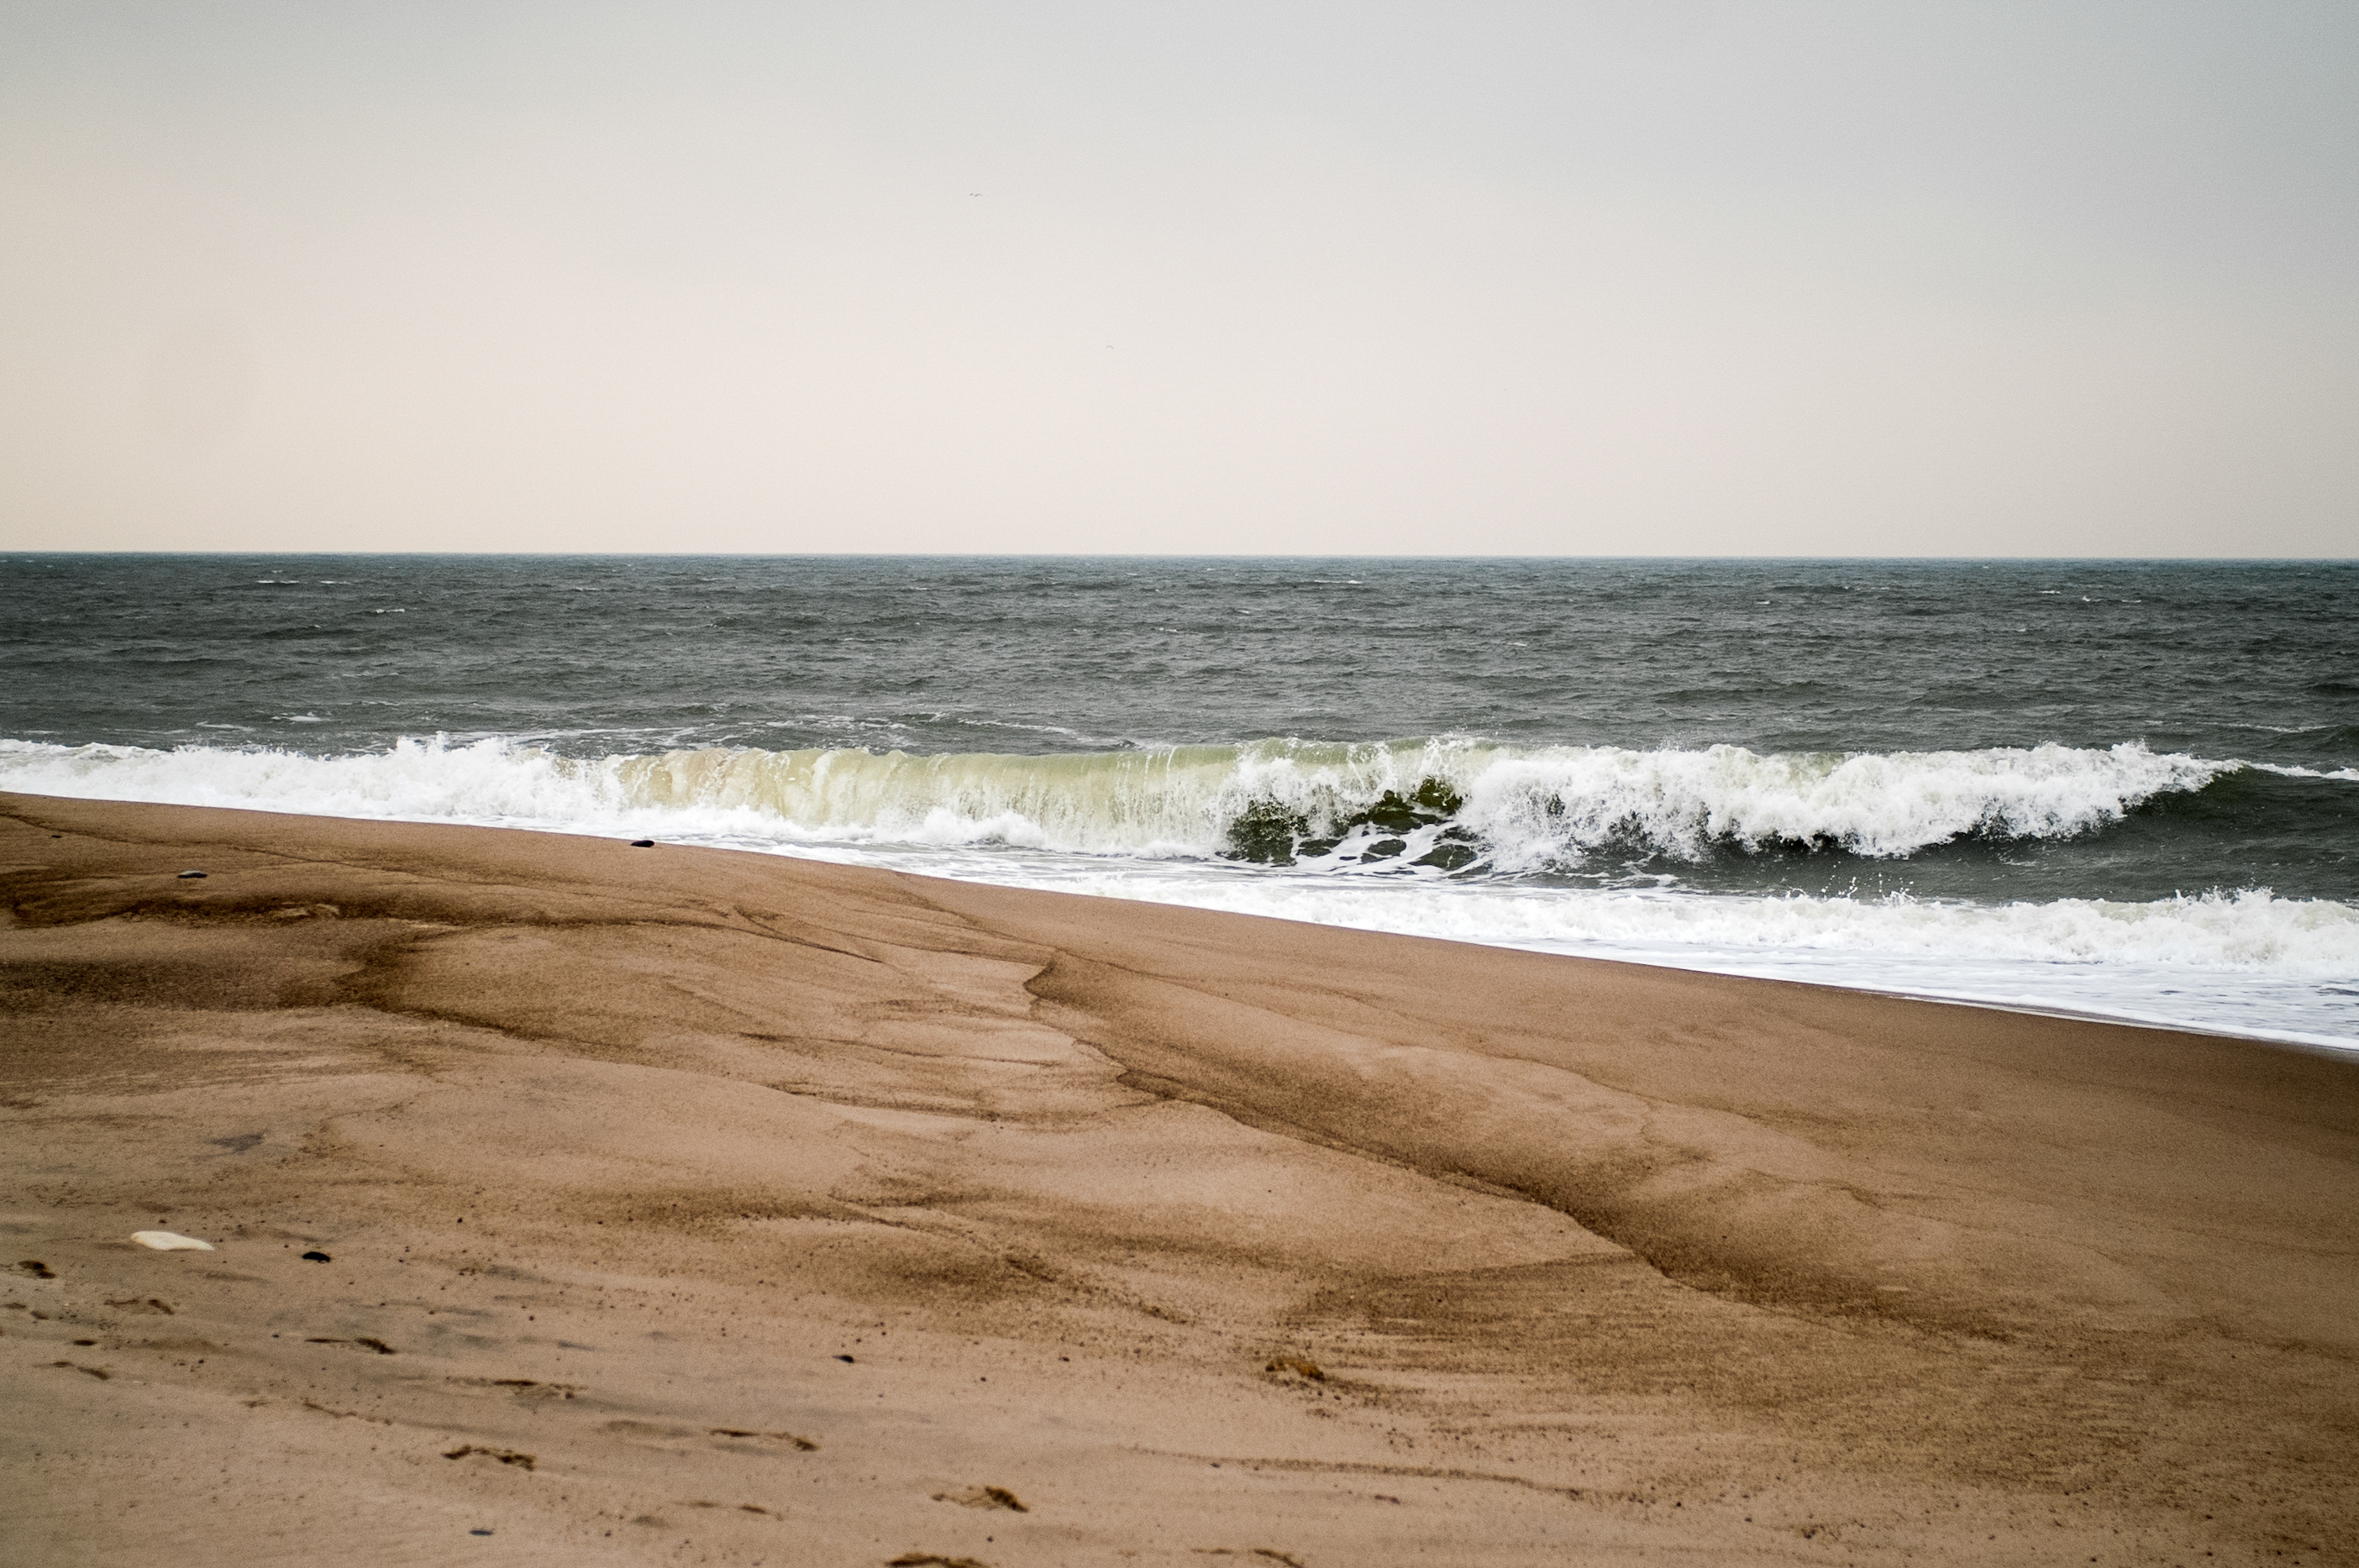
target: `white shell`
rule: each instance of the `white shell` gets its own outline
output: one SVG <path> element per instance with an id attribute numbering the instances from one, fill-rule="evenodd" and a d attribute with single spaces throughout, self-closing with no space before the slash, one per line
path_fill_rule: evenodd
<path id="1" fill-rule="evenodd" d="M 143 1230 L 133 1234 L 129 1239 L 143 1246 L 158 1250 L 192 1249 L 213 1250 L 212 1243 L 171 1232 L 159 1230 Z"/>

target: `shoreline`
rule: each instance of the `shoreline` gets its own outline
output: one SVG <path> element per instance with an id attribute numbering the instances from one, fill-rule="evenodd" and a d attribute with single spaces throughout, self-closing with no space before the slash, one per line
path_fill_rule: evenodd
<path id="1" fill-rule="evenodd" d="M 2291 1032 L 2271 1033 L 2199 1024 L 2127 1012 L 2111 1012 L 2026 1001 L 2013 1001 L 1964 994 L 1956 995 L 1864 984 L 1845 986 L 1765 976 L 1732 975 L 1728 978 L 1758 979 L 1770 984 L 1810 986 L 1930 1005 L 1965 1008 L 2030 1017 L 2039 1017 L 2251 1043 L 2348 1058 L 2359 1057 L 2359 1040 Z M 1656 966 L 1692 973 L 1729 974 L 1724 970 L 1687 969 L 1667 963 Z M 1643 963 L 1645 959 L 1600 959 L 1592 961 Z"/>
<path id="2" fill-rule="evenodd" d="M 607 841 L 651 830 L 669 847 L 712 849 L 829 864 L 858 866 L 925 879 L 1231 913 L 1338 929 L 1379 932 L 1450 943 L 1831 989 L 1899 999 L 2188 1033 L 2333 1052 L 2359 1053 L 2359 1034 L 2181 1016 L 2140 1010 L 2132 991 L 2119 1003 L 2034 996 L 2019 999 L 1972 989 L 1967 982 L 1946 989 L 1899 978 L 1876 978 L 1876 967 L 1915 962 L 1921 953 L 1801 946 L 1799 951 L 1813 958 L 1851 959 L 1864 969 L 1858 979 L 1832 979 L 1800 973 L 1762 974 L 1756 969 L 1776 966 L 1778 946 L 1745 948 L 1701 944 L 1691 957 L 1660 956 L 1664 943 L 1608 936 L 1586 938 L 1598 950 L 1582 951 L 1570 937 L 1560 943 L 1506 935 L 1490 938 L 1299 916 L 1279 907 L 1247 910 L 1219 901 L 1182 902 L 1156 893 L 1017 881 L 990 874 L 960 875 L 897 864 L 895 857 L 820 842 L 760 845 L 705 841 L 712 836 L 667 835 L 660 827 L 544 821 L 469 821 L 440 816 L 350 816 L 310 810 L 275 811 L 266 806 L 207 806 L 193 809 L 244 810 L 344 821 L 476 827 Z M 0 788 L 0 794 L 133 806 L 168 806 L 179 803 L 82 795 L 43 795 Z M 2034 976 L 2073 966 L 2052 958 L 2030 969 Z M 1774 899 L 1767 893 L 1695 896 Z M 2099 971 L 2116 960 L 2083 960 Z M 2018 903 L 1997 907 L 2011 909 L 2040 907 Z M 1144 878 L 1141 889 L 1160 885 Z"/>
<path id="3" fill-rule="evenodd" d="M 2359 1062 L 2313 1047 L 944 880 L 794 858 L 520 831 L 8 795 L 0 803 L 7 875 L 4 1225 L 22 1263 L 0 1292 L 0 1378 L 25 1420 L 0 1442 L 15 1562 L 251 1561 L 316 1551 L 324 1488 L 360 1561 L 454 1554 L 488 1529 L 501 1562 L 940 1562 L 1452 1561 L 2201 1561 L 2206 1552 L 2351 1562 L 2359 1310 Z M 125 1238 L 150 1227 L 212 1240 L 213 1253 L 149 1253 Z M 161 1546 L 165 1514 L 236 1529 Z"/>

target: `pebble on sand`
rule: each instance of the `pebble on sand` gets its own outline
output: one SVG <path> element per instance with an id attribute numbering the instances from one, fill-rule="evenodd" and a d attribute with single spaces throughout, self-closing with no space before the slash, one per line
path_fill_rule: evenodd
<path id="1" fill-rule="evenodd" d="M 204 879 L 207 874 L 204 871 L 192 869 L 184 871 L 177 875 L 180 880 L 198 879 Z"/>
<path id="2" fill-rule="evenodd" d="M 145 1230 L 133 1233 L 130 1239 L 142 1246 L 159 1250 L 196 1249 L 201 1250 L 214 1250 L 212 1244 L 200 1239 L 164 1230 Z"/>

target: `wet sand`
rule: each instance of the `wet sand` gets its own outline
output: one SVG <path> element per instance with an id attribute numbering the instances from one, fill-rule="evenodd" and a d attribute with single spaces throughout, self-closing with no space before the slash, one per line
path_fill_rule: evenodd
<path id="1" fill-rule="evenodd" d="M 529 834 L 0 795 L 0 1563 L 1301 1564 L 2359 1562 L 2359 1063 L 2241 1042 L 899 876 L 756 856 Z M 212 1252 L 141 1249 L 141 1228 L 211 1240 Z"/>

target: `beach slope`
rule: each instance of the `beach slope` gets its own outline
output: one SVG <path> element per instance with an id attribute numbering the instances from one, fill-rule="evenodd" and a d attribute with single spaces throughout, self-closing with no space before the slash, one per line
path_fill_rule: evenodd
<path id="1" fill-rule="evenodd" d="M 515 832 L 0 795 L 0 1563 L 1380 1563 L 2359 1562 L 2359 1063 L 2316 1052 L 710 851 Z M 140 1230 L 203 1239 L 212 1249 L 149 1249 Z"/>

